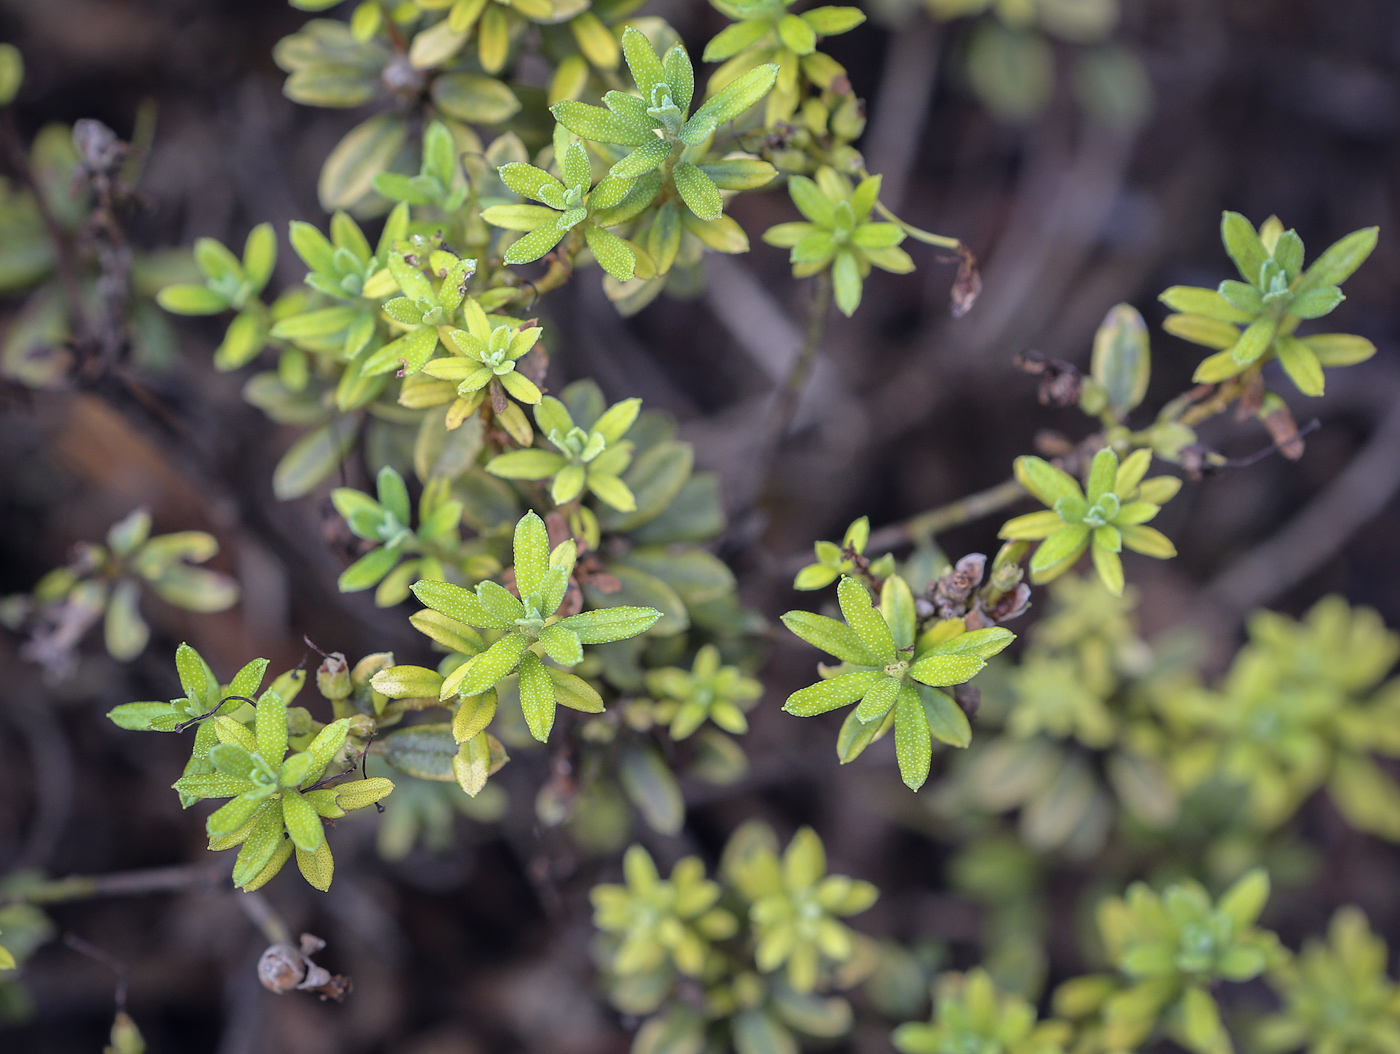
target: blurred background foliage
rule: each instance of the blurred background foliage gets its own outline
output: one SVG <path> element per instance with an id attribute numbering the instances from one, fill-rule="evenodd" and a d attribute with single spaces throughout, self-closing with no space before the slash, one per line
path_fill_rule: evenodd
<path id="1" fill-rule="evenodd" d="M 261 944 L 228 894 L 209 890 L 34 909 L 0 906 L 0 935 L 21 959 L 59 929 L 81 933 L 128 965 L 132 1007 L 153 1050 L 557 1054 L 626 1049 L 630 1035 L 599 998 L 588 890 L 619 879 L 614 850 L 640 838 L 666 874 L 689 853 L 717 863 L 727 843 L 774 855 L 807 823 L 820 830 L 832 871 L 875 883 L 882 895 L 849 924 L 862 935 L 834 984 L 862 1011 L 847 1050 L 885 1050 L 893 1023 L 929 1017 L 928 982 L 937 969 L 987 968 L 943 983 L 949 1011 L 906 1039 L 910 1051 L 970 1027 L 956 1008 L 1000 986 L 1007 1008 L 1092 965 L 1093 902 L 1137 879 L 1201 878 L 1217 894 L 1259 861 L 1270 867 L 1275 893 L 1263 922 L 1305 956 L 1271 971 L 1287 1005 L 1259 1004 L 1261 1045 L 1284 1052 L 1318 1030 L 1326 1000 L 1349 996 L 1384 1023 L 1395 999 L 1365 924 L 1336 906 L 1357 903 L 1378 935 L 1398 938 L 1394 789 L 1394 639 L 1379 624 L 1400 625 L 1400 373 L 1395 364 L 1400 257 L 1385 236 L 1333 319 L 1382 349 L 1295 411 L 1322 422 L 1300 463 L 1270 459 L 1187 487 L 1156 522 L 1178 545 L 1176 561 L 1134 560 L 1124 599 L 1074 577 L 1038 593 L 1015 648 L 986 671 L 972 749 L 936 753 L 930 785 L 915 799 L 900 786 L 889 741 L 838 773 L 829 720 L 798 722 L 777 713 L 782 698 L 811 680 L 811 649 L 774 636 L 759 701 L 737 670 L 715 689 L 735 704 L 693 732 L 680 785 L 657 788 L 659 753 L 691 725 L 710 661 L 664 667 L 620 720 L 596 719 L 588 765 L 619 780 L 581 779 L 588 801 L 560 828 L 538 825 L 551 753 L 501 729 L 515 759 L 473 800 L 447 784 L 401 779 L 379 823 L 345 823 L 337 834 L 337 882 L 324 897 L 289 879 L 269 888 L 292 925 L 327 936 L 332 965 L 359 989 L 342 1008 L 265 994 L 251 971 Z M 821 41 L 871 107 L 861 148 L 888 204 L 917 226 L 958 236 L 981 257 L 985 292 L 965 318 L 950 320 L 939 250 L 907 242 L 915 274 L 871 273 L 860 313 L 833 322 L 761 509 L 730 549 L 744 602 L 770 618 L 805 601 L 790 588 L 817 538 L 837 538 L 861 514 L 875 529 L 1001 481 L 1012 458 L 1088 431 L 1076 411 L 1036 407 L 1034 386 L 1010 362 L 1027 349 L 1087 367 L 1095 329 L 1115 302 L 1135 304 L 1153 332 L 1152 404 L 1189 386 L 1199 349 L 1162 332 L 1161 288 L 1214 284 L 1226 274 L 1216 221 L 1222 209 L 1282 217 L 1313 247 L 1374 223 L 1393 231 L 1400 160 L 1400 10 L 1388 0 L 880 0 L 866 24 Z M 49 569 L 110 575 L 117 585 L 87 606 L 113 654 L 145 653 L 122 666 L 93 635 L 72 678 L 47 685 L 12 634 L 0 636 L 0 872 L 95 873 L 180 864 L 202 853 L 202 836 L 165 787 L 183 767 L 182 744 L 128 734 L 95 717 L 122 703 L 173 695 L 170 651 L 187 639 L 222 673 L 262 654 L 281 672 L 304 660 L 302 637 L 351 656 L 422 648 L 406 622 L 335 583 L 359 548 L 327 500 L 275 501 L 270 479 L 296 434 L 243 402 L 224 322 L 172 320 L 153 306 L 158 287 L 201 279 L 185 246 L 204 236 L 238 247 L 254 225 L 323 217 L 322 163 L 348 133 L 393 102 L 356 96 L 345 110 L 299 106 L 284 95 L 290 37 L 308 18 L 277 0 L 4 0 L 0 33 L 26 56 L 25 91 L 12 119 L 60 201 L 76 158 L 63 124 L 94 116 L 143 147 L 130 310 L 146 382 L 196 428 L 153 439 L 97 398 L 0 386 L 0 595 L 30 592 Z M 755 239 L 746 257 L 708 256 L 704 276 L 624 320 L 590 279 L 551 296 L 551 388 L 594 377 L 607 404 L 632 396 L 670 412 L 726 495 L 745 494 L 770 395 L 798 344 L 803 298 L 783 251 Z M 27 963 L 23 986 L 0 982 L 5 1050 L 94 1051 L 111 1029 L 111 972 L 52 943 Z M 0 301 L 5 371 L 38 388 L 56 366 L 28 353 L 62 335 L 51 298 Z M 790 981 L 744 1005 L 749 1021 L 819 1038 L 843 1032 L 836 1004 L 807 1001 Z M 0 200 L 5 289 L 23 289 L 53 266 L 6 189 Z M 698 53 L 727 20 L 701 2 L 649 5 Z M 793 217 L 785 194 L 746 195 L 733 211 L 750 232 Z M 945 552 L 994 551 L 994 521 L 940 535 Z M 273 294 L 297 287 L 303 267 L 284 246 L 268 284 Z M 1239 429 L 1222 439 L 1226 454 L 1249 455 L 1267 440 Z M 484 81 L 457 81 L 451 89 L 510 106 Z M 722 975 L 742 1002 L 750 974 L 728 959 Z M 1026 1030 L 995 1041 L 1023 1050 L 1056 1039 Z M 532 5 L 497 5 L 493 20 L 531 20 Z M 587 36 L 546 32 L 561 58 Z M 779 831 L 772 845 L 740 824 L 757 817 Z M 372 494 L 370 473 L 334 482 Z M 745 725 L 746 769 L 728 737 Z M 535 96 L 568 91 L 536 77 Z"/>

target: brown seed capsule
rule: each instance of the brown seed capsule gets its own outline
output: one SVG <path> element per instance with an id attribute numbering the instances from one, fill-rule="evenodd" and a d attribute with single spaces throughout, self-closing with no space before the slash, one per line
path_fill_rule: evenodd
<path id="1" fill-rule="evenodd" d="M 349 979 L 338 975 L 333 976 L 324 968 L 314 963 L 310 957 L 325 947 L 325 941 L 310 934 L 301 934 L 299 949 L 285 943 L 274 944 L 265 950 L 258 963 L 258 977 L 263 986 L 279 995 L 293 990 L 316 991 L 322 1000 L 330 999 L 340 1002 L 352 987 Z"/>

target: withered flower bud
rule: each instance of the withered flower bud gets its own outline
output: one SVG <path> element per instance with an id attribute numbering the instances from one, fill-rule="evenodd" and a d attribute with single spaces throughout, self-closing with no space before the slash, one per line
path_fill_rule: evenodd
<path id="1" fill-rule="evenodd" d="M 348 698 L 353 689 L 346 658 L 342 653 L 333 652 L 325 656 L 323 663 L 319 666 L 316 676 L 318 689 L 326 699 L 337 700 Z"/>

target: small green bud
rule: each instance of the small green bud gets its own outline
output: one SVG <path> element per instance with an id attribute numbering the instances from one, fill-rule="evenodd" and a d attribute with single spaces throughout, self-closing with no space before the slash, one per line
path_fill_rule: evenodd
<path id="1" fill-rule="evenodd" d="M 340 700 L 348 697 L 353 689 L 347 661 L 342 653 L 336 652 L 328 654 L 316 673 L 318 691 L 326 698 L 332 700 Z"/>
<path id="2" fill-rule="evenodd" d="M 0 106 L 10 105 L 23 83 L 24 65 L 22 57 L 17 48 L 10 44 L 0 44 Z"/>

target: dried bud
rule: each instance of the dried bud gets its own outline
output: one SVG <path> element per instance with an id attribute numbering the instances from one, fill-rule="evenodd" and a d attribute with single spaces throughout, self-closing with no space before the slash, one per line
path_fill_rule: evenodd
<path id="1" fill-rule="evenodd" d="M 983 611 L 988 620 L 993 624 L 1000 623 L 1019 617 L 1029 608 L 1032 594 L 1029 586 L 1021 582 L 1012 589 L 1001 594 L 996 601 L 983 607 Z"/>
<path id="2" fill-rule="evenodd" d="M 969 606 L 968 601 L 972 594 L 981 583 L 986 563 L 986 555 L 974 552 L 961 558 L 950 571 L 936 581 L 929 592 L 936 612 L 942 618 L 955 618 L 965 615 Z"/>
<path id="3" fill-rule="evenodd" d="M 1181 465 L 1188 478 L 1194 482 L 1198 482 L 1207 475 L 1215 473 L 1223 467 L 1224 461 L 1223 457 L 1202 444 L 1193 444 L 1182 449 L 1179 453 Z"/>
<path id="4" fill-rule="evenodd" d="M 982 281 L 975 255 L 965 246 L 960 244 L 957 249 L 959 261 L 959 269 L 950 295 L 951 305 L 951 314 L 956 318 L 961 318 L 971 310 L 982 289 Z"/>
<path id="5" fill-rule="evenodd" d="M 1299 460 L 1304 452 L 1304 444 L 1298 427 L 1288 406 L 1276 398 L 1270 400 L 1263 406 L 1261 416 L 1262 422 L 1280 453 L 1289 460 Z"/>
<path id="6" fill-rule="evenodd" d="M 352 693 L 352 685 L 347 660 L 342 653 L 334 652 L 327 655 L 317 671 L 317 687 L 324 697 L 331 700 L 339 700 L 347 698 Z"/>
<path id="7" fill-rule="evenodd" d="M 317 991 L 322 999 L 341 1001 L 351 988 L 350 980 L 337 975 L 333 976 L 325 969 L 312 961 L 311 956 L 325 947 L 324 940 L 309 934 L 302 934 L 299 947 L 295 948 L 288 944 L 280 943 L 268 947 L 260 958 L 257 969 L 259 979 L 265 988 L 278 994 L 294 990 Z"/>
<path id="8" fill-rule="evenodd" d="M 1040 378 L 1037 395 L 1040 404 L 1064 408 L 1074 406 L 1080 401 L 1083 376 L 1080 370 L 1072 364 L 1059 360 L 1053 360 L 1034 350 L 1019 353 L 1013 361 L 1017 368 L 1030 375 Z"/>
<path id="9" fill-rule="evenodd" d="M 386 64 L 381 75 L 381 80 L 385 88 L 390 94 L 412 99 L 422 92 L 426 84 L 425 73 L 414 66 L 407 53 L 398 55 Z"/>
<path id="10" fill-rule="evenodd" d="M 110 128 L 98 120 L 87 118 L 75 122 L 72 135 L 74 146 L 88 169 L 93 172 L 109 173 L 121 165 L 128 148 Z"/>
<path id="11" fill-rule="evenodd" d="M 257 969 L 259 980 L 265 988 L 279 994 L 283 994 L 296 988 L 304 978 L 306 973 L 304 959 L 297 950 L 286 944 L 274 944 L 266 949 L 260 958 Z"/>

